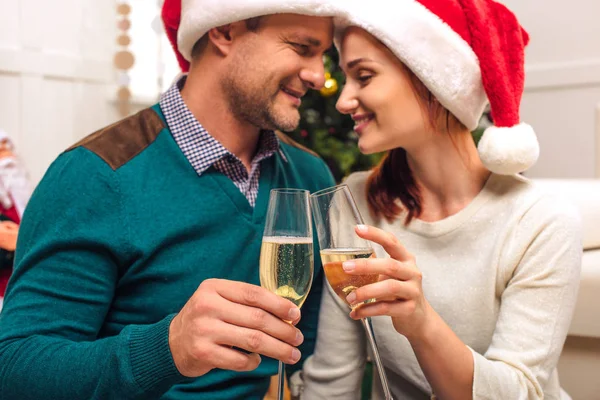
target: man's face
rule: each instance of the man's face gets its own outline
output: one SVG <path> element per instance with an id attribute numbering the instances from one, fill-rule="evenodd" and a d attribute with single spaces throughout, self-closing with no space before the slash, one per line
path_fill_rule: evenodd
<path id="1" fill-rule="evenodd" d="M 292 131 L 298 126 L 300 118 L 299 109 L 301 98 L 309 88 L 318 89 L 323 88 L 324 80 L 323 54 L 332 45 L 333 23 L 331 18 L 305 16 L 293 14 L 278 14 L 261 18 L 260 26 L 256 32 L 249 31 L 238 38 L 232 49 L 230 61 L 221 81 L 231 109 L 236 116 L 262 129 Z"/>

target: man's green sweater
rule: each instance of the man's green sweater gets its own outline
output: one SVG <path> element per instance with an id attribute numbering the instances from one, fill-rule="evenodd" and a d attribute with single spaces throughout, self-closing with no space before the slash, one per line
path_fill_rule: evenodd
<path id="1" fill-rule="evenodd" d="M 0 398 L 4 400 L 51 399 L 262 399 L 268 387 L 269 377 L 277 373 L 277 361 L 265 357 L 256 371 L 242 373 L 214 370 L 197 379 L 183 378 L 176 369 L 168 345 L 168 329 L 171 320 L 205 279 L 218 278 L 260 284 L 258 263 L 265 216 L 270 189 L 280 187 L 304 188 L 313 191 L 335 184 L 323 160 L 287 140 L 280 142 L 285 158 L 278 153 L 262 162 L 258 197 L 254 209 L 231 180 L 211 167 L 199 177 L 172 137 L 157 105 L 90 136 L 59 156 L 49 169 L 30 201 L 20 228 L 16 265 L 0 316 Z M 313 352 L 322 284 L 321 264 L 317 255 L 312 290 L 302 310 L 301 328 L 306 342 L 300 347 L 304 358 Z"/>

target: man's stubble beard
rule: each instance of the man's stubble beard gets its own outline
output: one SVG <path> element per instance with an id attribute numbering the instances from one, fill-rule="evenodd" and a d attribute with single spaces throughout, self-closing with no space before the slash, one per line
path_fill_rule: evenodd
<path id="1" fill-rule="evenodd" d="M 242 66 L 250 64 L 239 59 L 221 81 L 221 85 L 226 96 L 230 110 L 238 120 L 246 121 L 260 129 L 271 130 L 280 130 L 286 132 L 292 131 L 298 127 L 300 119 L 299 113 L 286 112 L 277 109 L 286 105 L 276 103 L 279 95 L 281 82 L 272 74 L 267 75 L 258 68 L 249 69 Z M 260 77 L 263 79 L 252 79 L 251 77 Z"/>

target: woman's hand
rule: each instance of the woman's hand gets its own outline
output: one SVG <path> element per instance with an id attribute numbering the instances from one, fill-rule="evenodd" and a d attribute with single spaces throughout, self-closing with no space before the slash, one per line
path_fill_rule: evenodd
<path id="1" fill-rule="evenodd" d="M 380 244 L 392 258 L 386 259 L 358 259 L 346 262 L 342 265 L 346 273 L 353 275 L 364 275 L 379 274 L 380 278 L 378 282 L 361 287 L 350 294 L 346 299 L 351 305 L 358 304 L 370 299 L 376 299 L 375 302 L 361 305 L 353 310 L 350 316 L 355 319 L 376 316 L 391 316 L 395 330 L 409 338 L 421 335 L 433 310 L 423 295 L 422 286 L 422 275 L 416 265 L 415 257 L 407 251 L 394 235 L 377 228 L 369 226 L 358 225 L 355 232 L 364 239 Z"/>
<path id="2" fill-rule="evenodd" d="M 11 221 L 2 221 L 0 224 L 0 248 L 10 251 L 15 251 L 16 247 L 18 232 L 18 225 Z"/>

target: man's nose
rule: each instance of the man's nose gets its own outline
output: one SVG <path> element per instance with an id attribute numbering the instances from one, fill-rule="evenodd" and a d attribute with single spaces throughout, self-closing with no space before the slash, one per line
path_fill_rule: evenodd
<path id="1" fill-rule="evenodd" d="M 325 80 L 325 68 L 323 63 L 322 58 L 318 58 L 318 59 L 305 68 L 300 72 L 300 77 L 307 85 L 309 87 L 316 90 L 320 89 L 324 86 Z"/>

